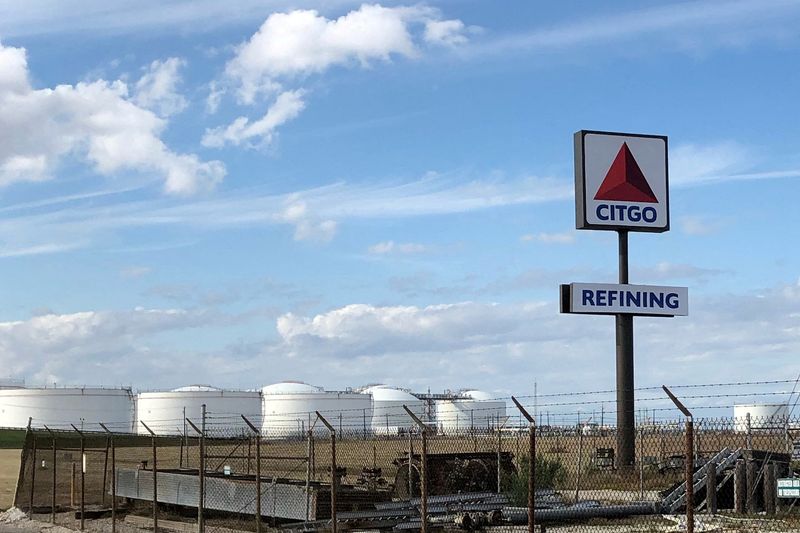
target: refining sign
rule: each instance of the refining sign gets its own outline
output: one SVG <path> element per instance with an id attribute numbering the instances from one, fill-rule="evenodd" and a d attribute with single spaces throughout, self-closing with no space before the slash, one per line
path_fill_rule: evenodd
<path id="1" fill-rule="evenodd" d="M 623 230 L 653 232 L 664 232 L 669 230 L 669 211 L 667 145 L 667 136 L 616 133 L 581 130 L 574 135 L 576 190 L 576 229 Z"/>
<path id="2" fill-rule="evenodd" d="M 620 284 L 573 283 L 561 286 L 561 313 L 596 314 L 624 314 L 654 316 L 688 316 L 688 287 L 672 287 Z"/>

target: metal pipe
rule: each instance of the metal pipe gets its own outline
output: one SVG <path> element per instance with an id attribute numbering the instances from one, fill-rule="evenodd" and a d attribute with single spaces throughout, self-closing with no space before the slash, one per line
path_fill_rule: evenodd
<path id="1" fill-rule="evenodd" d="M 561 508 L 539 509 L 535 510 L 535 517 L 538 522 L 545 521 L 600 518 L 618 518 L 637 515 L 647 515 L 660 514 L 662 510 L 659 502 L 640 502 L 636 503 L 593 507 L 583 506 L 577 506 Z M 511 524 L 522 525 L 528 522 L 527 509 L 520 507 L 504 507 L 502 511 L 503 515 Z"/>
<path id="2" fill-rule="evenodd" d="M 633 320 L 633 315 L 627 314 L 617 314 L 615 318 L 616 324 L 616 388 L 617 410 L 617 455 L 619 467 L 626 468 L 634 467 L 635 459 L 634 365 Z M 619 284 L 629 284 L 628 251 L 628 230 L 618 230 L 619 254 Z"/>

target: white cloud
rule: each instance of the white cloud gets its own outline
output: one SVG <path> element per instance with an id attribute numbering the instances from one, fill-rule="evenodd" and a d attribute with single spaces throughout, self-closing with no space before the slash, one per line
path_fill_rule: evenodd
<path id="1" fill-rule="evenodd" d="M 277 220 L 294 225 L 295 229 L 294 238 L 299 241 L 308 240 L 324 242 L 329 242 L 335 235 L 337 228 L 337 223 L 332 220 L 318 220 L 309 213 L 305 202 L 294 196 L 288 198 L 284 210 L 277 216 Z"/>
<path id="2" fill-rule="evenodd" d="M 460 20 L 441 20 L 438 10 L 420 5 L 409 7 L 386 7 L 376 4 L 363 4 L 359 8 L 334 19 L 327 18 L 315 10 L 297 10 L 269 15 L 256 33 L 238 47 L 235 56 L 225 65 L 226 82 L 234 85 L 240 103 L 254 104 L 259 96 L 280 94 L 262 119 L 252 122 L 246 117 L 238 117 L 230 125 L 209 130 L 204 139 L 204 145 L 218 147 L 227 143 L 238 144 L 251 139 L 258 139 L 260 144 L 269 144 L 276 127 L 296 117 L 305 106 L 301 89 L 287 90 L 284 86 L 312 74 L 319 74 L 335 66 L 360 66 L 365 68 L 376 62 L 389 62 L 394 57 L 414 58 L 421 54 L 420 43 L 456 46 L 465 44 L 464 25 Z M 217 109 L 224 87 L 213 84 L 206 105 L 212 112 Z"/>
<path id="3" fill-rule="evenodd" d="M 429 250 L 431 247 L 418 243 L 397 243 L 391 240 L 378 243 L 369 247 L 368 252 L 372 254 L 382 255 L 395 253 L 400 254 L 416 254 L 423 253 Z"/>
<path id="4" fill-rule="evenodd" d="M 320 72 L 334 65 L 355 62 L 365 67 L 371 60 L 389 60 L 393 54 L 410 57 L 417 53 L 407 26 L 407 20 L 414 10 L 406 8 L 386 8 L 379 5 L 365 5 L 337 19 L 328 19 L 313 10 L 297 10 L 286 13 L 275 13 L 270 15 L 255 34 L 239 48 L 236 55 L 226 66 L 226 74 L 240 83 L 240 96 L 244 102 L 252 102 L 256 94 L 265 90 L 272 91 L 278 78 Z"/>
<path id="5" fill-rule="evenodd" d="M 304 90 L 283 92 L 279 95 L 264 116 L 251 124 L 247 117 L 239 117 L 226 127 L 221 127 L 207 130 L 202 140 L 202 145 L 210 147 L 221 147 L 228 143 L 236 145 L 247 143 L 252 146 L 271 144 L 276 128 L 299 115 L 305 106 L 303 98 Z M 258 140 L 254 145 L 252 140 Z"/>
<path id="6" fill-rule="evenodd" d="M 164 188 L 168 193 L 189 194 L 215 186 L 225 175 L 224 165 L 218 161 L 203 162 L 195 154 L 182 154 L 171 151 L 159 137 L 167 123 L 150 111 L 139 106 L 129 97 L 127 84 L 119 80 L 111 82 L 103 80 L 73 85 L 59 85 L 54 88 L 35 89 L 30 85 L 24 49 L 0 45 L 0 186 L 14 182 L 48 179 L 62 159 L 73 157 L 86 161 L 101 175 L 112 176 L 129 171 L 145 175 L 154 174 L 164 180 Z"/>
<path id="7" fill-rule="evenodd" d="M 186 66 L 186 61 L 174 56 L 163 61 L 155 60 L 149 65 L 145 73 L 136 83 L 133 100 L 137 105 L 155 112 L 161 116 L 166 117 L 181 112 L 187 107 L 188 103 L 184 96 L 177 92 L 177 87 L 181 80 L 179 70 Z"/>
<path id="8" fill-rule="evenodd" d="M 468 39 L 465 33 L 465 24 L 460 20 L 428 20 L 425 25 L 424 39 L 429 43 L 450 46 L 458 46 L 467 44 Z"/>
<path id="9" fill-rule="evenodd" d="M 500 386 L 516 393 L 532 390 L 532 380 L 550 384 L 550 391 L 601 390 L 614 384 L 614 331 L 613 318 L 559 315 L 557 302 L 493 303 L 466 302 L 423 306 L 378 306 L 355 303 L 305 317 L 286 312 L 275 324 L 283 342 L 274 347 L 275 353 L 292 354 L 291 366 L 314 368 L 312 374 L 343 384 L 389 377 L 415 387 L 466 386 L 494 389 Z M 744 375 L 757 375 L 762 379 L 794 378 L 800 370 L 796 355 L 800 349 L 800 290 L 795 283 L 754 293 L 722 296 L 694 296 L 689 316 L 674 319 L 642 318 L 636 320 L 637 386 L 646 386 L 667 383 L 686 383 L 687 364 L 694 376 L 715 375 L 714 382 L 737 381 Z"/>
<path id="10" fill-rule="evenodd" d="M 219 318 L 211 313 L 186 311 L 178 309 L 137 309 L 125 311 L 91 311 L 63 314 L 48 313 L 25 320 L 0 322 L 0 363 L 11 375 L 31 377 L 35 383 L 71 380 L 83 382 L 93 379 L 95 383 L 129 383 L 132 376 L 125 374 L 151 371 L 137 368 L 141 366 L 158 366 L 158 357 L 148 356 L 147 337 L 163 332 L 206 326 Z"/>
<path id="11" fill-rule="evenodd" d="M 524 242 L 538 242 L 546 244 L 571 244 L 575 242 L 575 236 L 574 232 L 569 232 L 551 233 L 543 232 L 536 234 L 527 234 L 522 236 L 521 239 Z"/>

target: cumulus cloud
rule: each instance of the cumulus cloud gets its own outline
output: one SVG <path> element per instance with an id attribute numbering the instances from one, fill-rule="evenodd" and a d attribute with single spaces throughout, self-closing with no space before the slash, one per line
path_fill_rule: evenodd
<path id="1" fill-rule="evenodd" d="M 460 20 L 429 20 L 425 23 L 424 40 L 430 43 L 454 47 L 465 44 L 469 41 L 465 33 L 465 24 Z"/>
<path id="2" fill-rule="evenodd" d="M 128 87 L 122 80 L 110 81 L 101 80 L 73 85 L 59 85 L 54 88 L 35 89 L 30 85 L 25 49 L 0 45 L 0 186 L 14 182 L 49 179 L 62 158 L 74 157 L 87 162 L 101 175 L 109 176 L 132 171 L 143 175 L 154 174 L 164 180 L 164 190 L 170 193 L 189 194 L 215 186 L 225 176 L 225 167 L 220 161 L 202 161 L 196 154 L 182 154 L 171 151 L 159 137 L 167 123 L 153 112 L 138 105 L 130 95 Z"/>
<path id="3" fill-rule="evenodd" d="M 305 317 L 290 313 L 278 317 L 276 326 L 283 342 L 274 349 L 293 356 L 295 368 L 298 361 L 313 365 L 316 374 L 341 383 L 382 378 L 388 375 L 407 384 L 438 387 L 445 383 L 466 384 L 491 389 L 501 386 L 510 392 L 530 391 L 533 379 L 549 384 L 550 391 L 597 390 L 614 386 L 614 318 L 560 315 L 556 301 L 545 302 L 495 303 L 468 302 L 422 306 L 383 306 L 352 304 Z M 790 284 L 744 294 L 692 297 L 688 318 L 636 318 L 637 379 L 640 386 L 668 383 L 686 383 L 687 368 L 695 375 L 714 375 L 716 381 L 738 381 L 742 375 L 758 375 L 765 379 L 795 378 L 800 368 L 796 355 L 800 349 L 800 285 Z"/>
<path id="4" fill-rule="evenodd" d="M 222 147 L 227 143 L 235 145 L 247 143 L 251 146 L 260 145 L 267 145 L 272 142 L 275 130 L 281 125 L 299 115 L 305 106 L 303 98 L 304 90 L 282 92 L 262 118 L 251 123 L 247 117 L 239 117 L 226 127 L 221 127 L 207 130 L 202 140 L 202 145 L 210 147 Z"/>
<path id="5" fill-rule="evenodd" d="M 172 57 L 163 61 L 155 60 L 148 66 L 144 75 L 136 82 L 133 101 L 141 107 L 152 110 L 161 116 L 166 117 L 181 112 L 187 107 L 188 103 L 184 96 L 177 92 L 177 87 L 181 80 L 180 71 L 186 64 L 185 60 L 178 58 Z"/>
<path id="6" fill-rule="evenodd" d="M 239 103 L 254 104 L 260 96 L 280 94 L 262 119 L 252 122 L 246 117 L 239 117 L 226 127 L 221 127 L 208 131 L 204 142 L 208 146 L 219 147 L 226 143 L 238 144 L 247 139 L 258 138 L 258 144 L 269 143 L 276 127 L 297 116 L 304 106 L 299 88 L 288 90 L 284 86 L 312 74 L 319 74 L 334 66 L 355 66 L 368 67 L 375 62 L 389 62 L 394 57 L 414 58 L 421 54 L 421 44 L 457 46 L 467 43 L 464 24 L 458 20 L 442 20 L 438 10 L 420 5 L 411 7 L 386 7 L 376 4 L 366 4 L 336 19 L 328 19 L 315 10 L 298 10 L 270 15 L 253 36 L 239 46 L 234 57 L 225 66 L 225 79 L 235 87 Z M 215 83 L 210 92 L 207 107 L 214 112 L 225 89 Z"/>
<path id="7" fill-rule="evenodd" d="M 308 240 L 327 242 L 333 238 L 337 229 L 337 223 L 332 220 L 317 220 L 308 210 L 307 204 L 296 196 L 288 198 L 284 209 L 277 217 L 279 221 L 291 224 L 295 226 L 294 238 L 299 241 Z"/>
<path id="8" fill-rule="evenodd" d="M 125 373 L 139 365 L 148 366 L 158 362 L 142 357 L 149 351 L 145 337 L 160 333 L 198 327 L 210 324 L 220 318 L 211 313 L 171 309 L 135 309 L 124 311 L 89 311 L 65 314 L 48 313 L 25 320 L 0 322 L 0 362 L 11 375 L 28 376 L 39 382 L 87 379 L 107 383 L 112 379 L 131 381 Z"/>

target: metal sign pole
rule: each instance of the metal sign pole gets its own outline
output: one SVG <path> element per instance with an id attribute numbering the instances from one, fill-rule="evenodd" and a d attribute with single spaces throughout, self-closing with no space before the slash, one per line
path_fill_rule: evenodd
<path id="1" fill-rule="evenodd" d="M 634 375 L 633 322 L 633 314 L 616 314 L 616 364 L 617 426 L 617 449 L 618 465 L 623 468 L 631 468 L 635 463 Z M 619 250 L 619 284 L 629 284 L 628 237 L 628 230 L 618 230 Z"/>

